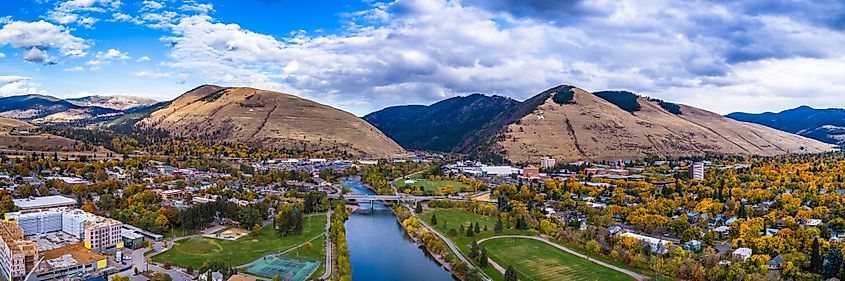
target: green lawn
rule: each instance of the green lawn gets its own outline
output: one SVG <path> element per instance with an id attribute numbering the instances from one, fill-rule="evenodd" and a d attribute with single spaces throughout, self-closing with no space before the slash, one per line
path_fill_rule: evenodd
<path id="1" fill-rule="evenodd" d="M 287 254 L 288 256 L 297 257 L 305 259 L 319 261 L 320 265 L 317 269 L 307 280 L 315 280 L 322 275 L 325 271 L 326 240 L 324 236 L 311 241 L 313 247 L 310 251 L 304 248 L 305 247 L 300 247 L 292 251 Z"/>
<path id="2" fill-rule="evenodd" d="M 153 261 L 163 263 L 168 262 L 176 266 L 184 268 L 190 266 L 197 270 L 205 261 L 216 260 L 222 260 L 233 266 L 249 263 L 265 255 L 284 251 L 300 244 L 325 232 L 326 218 L 325 214 L 310 216 L 305 216 L 302 233 L 297 235 L 279 236 L 270 225 L 263 227 L 258 237 L 246 236 L 234 241 L 194 237 L 178 241 L 171 249 L 153 257 Z M 316 245 L 316 240 L 311 243 Z"/>
<path id="3" fill-rule="evenodd" d="M 498 234 L 493 230 L 497 220 L 495 217 L 484 216 L 468 212 L 461 209 L 428 209 L 420 216 L 427 223 L 446 236 L 456 244 L 465 257 L 469 255 L 471 242 L 485 238 L 500 235 L 536 235 L 536 231 L 523 231 L 511 229 L 505 229 L 502 233 Z M 478 221 L 481 232 L 471 237 L 467 237 L 465 233 L 461 233 L 459 227 L 462 223 L 466 228 L 470 223 L 474 224 Z M 486 274 L 495 280 L 504 280 L 504 276 L 490 265 L 482 269 Z M 430 225 L 431 217 L 436 214 L 438 222 L 438 225 Z M 448 234 L 450 228 L 455 228 L 459 233 L 454 236 Z M 488 231 L 484 231 L 484 226 L 487 226 Z"/>
<path id="4" fill-rule="evenodd" d="M 396 180 L 395 179 L 394 184 L 401 193 L 406 187 L 417 188 L 421 185 L 426 193 L 435 193 L 439 192 L 441 186 L 452 185 L 454 190 L 458 191 L 467 185 L 463 183 L 455 180 L 439 180 L 433 181 L 426 179 L 413 179 L 417 182 L 406 184 L 405 182 L 406 178 L 400 178 Z"/>
<path id="5" fill-rule="evenodd" d="M 565 252 L 543 242 L 529 239 L 511 238 L 501 238 L 483 242 L 481 246 L 487 250 L 489 257 L 505 268 L 512 264 L 517 272 L 520 280 L 528 281 L 537 280 L 607 280 L 611 281 L 622 280 L 628 281 L 635 279 L 620 272 L 610 269 Z"/>

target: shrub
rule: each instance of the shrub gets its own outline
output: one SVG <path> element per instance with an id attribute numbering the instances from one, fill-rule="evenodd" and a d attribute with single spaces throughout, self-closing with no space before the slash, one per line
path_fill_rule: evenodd
<path id="1" fill-rule="evenodd" d="M 561 86 L 558 90 L 553 97 L 553 101 L 557 103 L 562 105 L 565 104 L 570 104 L 574 103 L 572 100 L 574 96 L 574 91 L 572 91 L 573 86 Z"/>
<path id="2" fill-rule="evenodd" d="M 635 112 L 640 110 L 641 108 L 637 100 L 639 96 L 633 93 L 625 91 L 600 91 L 593 94 L 613 104 L 622 109 L 631 113 Z"/>

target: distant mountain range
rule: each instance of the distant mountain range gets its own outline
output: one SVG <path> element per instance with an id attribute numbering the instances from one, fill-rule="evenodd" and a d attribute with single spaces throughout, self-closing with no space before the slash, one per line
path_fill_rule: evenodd
<path id="1" fill-rule="evenodd" d="M 392 107 L 369 114 L 364 118 L 408 149 L 429 149 L 467 153 L 481 159 L 517 162 L 537 162 L 541 157 L 550 156 L 562 161 L 637 159 L 647 157 L 678 157 L 708 155 L 772 155 L 788 153 L 804 153 L 830 151 L 834 147 L 814 140 L 751 123 L 740 122 L 698 108 L 645 97 L 623 91 L 607 91 L 591 93 L 575 87 L 563 85 L 549 89 L 520 103 L 504 98 L 479 95 L 450 99 L 427 106 L 404 106 Z M 486 105 L 489 110 L 475 109 L 474 105 Z"/>
<path id="2" fill-rule="evenodd" d="M 29 121 L 33 123 L 57 123 L 101 120 L 115 117 L 144 108 L 156 102 L 150 99 L 121 96 L 93 96 L 70 99 L 64 99 L 43 95 L 20 95 L 0 98 L 0 117 L 11 118 Z"/>
<path id="3" fill-rule="evenodd" d="M 817 109 L 807 106 L 803 106 L 783 111 L 777 113 L 769 112 L 757 114 L 745 113 L 739 112 L 728 114 L 727 117 L 741 121 L 755 123 L 774 128 L 779 130 L 796 134 L 824 142 L 834 144 L 845 144 L 845 109 L 834 108 L 828 109 Z"/>

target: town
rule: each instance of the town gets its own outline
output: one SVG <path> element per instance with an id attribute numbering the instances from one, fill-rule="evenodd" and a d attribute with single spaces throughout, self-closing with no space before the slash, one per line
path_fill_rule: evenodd
<path id="1" fill-rule="evenodd" d="M 149 154 L 126 159 L 80 160 L 41 155 L 3 159 L 0 175 L 4 188 L 0 264 L 3 275 L 22 280 L 85 279 L 114 275 L 132 280 L 253 279 L 317 280 L 343 273 L 342 251 L 332 224 L 356 209 L 364 210 L 386 203 L 408 233 L 462 280 L 508 280 L 516 265 L 524 275 L 552 280 L 547 265 L 533 264 L 504 253 L 524 248 L 536 246 L 565 248 L 569 256 L 551 256 L 559 262 L 582 263 L 584 271 L 601 271 L 618 280 L 665 278 L 722 280 L 740 276 L 795 279 L 839 276 L 843 262 L 838 244 L 845 238 L 845 221 L 837 214 L 843 210 L 838 203 L 845 197 L 845 187 L 840 172 L 845 163 L 840 153 L 769 157 L 730 157 L 690 160 L 616 161 L 559 163 L 547 157 L 519 166 L 488 165 L 430 153 L 409 153 L 402 157 L 383 160 L 279 159 L 272 160 L 152 158 Z M 348 186 L 355 181 L 371 193 L 356 193 Z"/>

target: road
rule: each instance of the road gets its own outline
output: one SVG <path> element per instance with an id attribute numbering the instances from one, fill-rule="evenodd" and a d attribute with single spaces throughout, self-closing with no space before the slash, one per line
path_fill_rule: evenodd
<path id="1" fill-rule="evenodd" d="M 446 243 L 448 247 L 452 250 L 459 259 L 468 266 L 470 270 L 476 269 L 476 266 L 465 257 L 463 255 L 458 248 L 452 241 L 432 227 L 429 226 L 421 217 L 417 216 L 413 209 L 414 208 L 408 208 L 412 216 L 417 217 L 418 221 L 426 228 L 437 236 Z M 480 270 L 478 271 L 482 273 L 484 280 L 493 280 L 485 274 Z"/>
<path id="2" fill-rule="evenodd" d="M 571 254 L 588 260 L 589 261 L 620 272 L 630 276 L 639 281 L 649 280 L 650 278 L 641 274 L 606 263 L 602 261 L 591 258 L 589 256 L 582 254 L 553 242 L 552 242 L 545 238 L 533 236 L 507 235 L 497 236 L 482 239 L 477 242 L 479 244 L 492 239 L 509 238 L 530 239 L 540 241 Z M 498 270 L 504 274 L 505 269 L 494 262 L 490 259 L 487 260 Z"/>
<path id="3" fill-rule="evenodd" d="M 149 271 L 160 272 L 167 274 L 173 278 L 173 281 L 188 281 L 193 280 L 193 276 L 181 271 L 174 269 L 169 270 L 152 264 L 147 265 L 145 254 L 151 249 L 147 248 L 142 248 L 133 251 L 131 255 L 131 261 L 133 265 L 133 269 L 118 273 L 120 276 L 129 276 L 131 281 L 143 281 L 148 279 L 140 275 L 134 275 L 134 270 L 136 267 L 140 273 L 148 269 Z"/>

